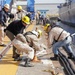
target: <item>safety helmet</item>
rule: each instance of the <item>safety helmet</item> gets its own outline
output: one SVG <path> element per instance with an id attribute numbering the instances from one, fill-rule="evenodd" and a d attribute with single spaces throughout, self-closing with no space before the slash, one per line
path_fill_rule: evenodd
<path id="1" fill-rule="evenodd" d="M 27 24 L 30 24 L 30 18 L 28 16 L 24 16 L 22 19 L 22 23 L 23 22 Z"/>
<path id="2" fill-rule="evenodd" d="M 49 23 L 44 26 L 44 30 L 47 31 L 47 28 L 51 25 Z"/>
<path id="3" fill-rule="evenodd" d="M 18 6 L 17 8 L 18 10 L 22 10 L 22 6 Z"/>
<path id="4" fill-rule="evenodd" d="M 38 37 L 39 39 L 42 35 L 42 31 L 41 30 L 37 30 L 38 34 Z"/>
<path id="5" fill-rule="evenodd" d="M 4 7 L 8 9 L 10 9 L 10 8 L 9 4 L 5 4 Z"/>
<path id="6" fill-rule="evenodd" d="M 31 32 L 36 35 L 38 38 L 38 32 L 34 30 Z"/>

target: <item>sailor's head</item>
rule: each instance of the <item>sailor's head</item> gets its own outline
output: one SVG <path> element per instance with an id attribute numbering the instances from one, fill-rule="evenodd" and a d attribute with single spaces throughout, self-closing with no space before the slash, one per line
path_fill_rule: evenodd
<path id="1" fill-rule="evenodd" d="M 5 4 L 4 6 L 4 10 L 7 12 L 8 12 L 10 8 L 9 4 Z"/>

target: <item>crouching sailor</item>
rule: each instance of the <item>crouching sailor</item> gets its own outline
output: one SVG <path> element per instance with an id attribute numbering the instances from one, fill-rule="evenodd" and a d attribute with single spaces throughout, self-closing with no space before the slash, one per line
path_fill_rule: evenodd
<path id="1" fill-rule="evenodd" d="M 17 38 L 20 37 L 18 36 L 22 34 L 20 34 L 18 35 L 17 35 L 15 39 L 12 41 L 12 45 L 13 45 L 17 48 L 17 52 L 20 52 L 18 53 L 23 52 L 27 54 L 27 57 L 25 61 L 24 67 L 32 67 L 34 65 L 30 64 L 31 59 L 32 60 L 34 56 L 34 49 L 30 47 L 26 41 L 27 40 L 23 37 L 21 38 Z M 23 38 L 25 39 L 22 39 Z"/>

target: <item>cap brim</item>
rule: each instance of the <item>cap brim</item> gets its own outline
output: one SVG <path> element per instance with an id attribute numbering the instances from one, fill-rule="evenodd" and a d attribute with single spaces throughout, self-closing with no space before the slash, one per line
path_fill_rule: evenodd
<path id="1" fill-rule="evenodd" d="M 11 8 L 4 7 L 9 10 Z"/>
<path id="2" fill-rule="evenodd" d="M 30 24 L 30 22 L 26 22 L 26 24 Z"/>

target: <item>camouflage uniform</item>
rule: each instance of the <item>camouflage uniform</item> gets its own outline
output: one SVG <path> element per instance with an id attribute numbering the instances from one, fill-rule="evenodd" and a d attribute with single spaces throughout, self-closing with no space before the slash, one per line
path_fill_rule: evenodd
<path id="1" fill-rule="evenodd" d="M 12 43 L 17 49 L 17 51 L 20 55 L 21 52 L 26 52 L 24 53 L 28 54 L 28 58 L 33 59 L 34 55 L 34 49 L 30 47 L 26 41 L 25 37 L 21 34 L 19 34 L 15 37 L 17 38 L 13 40 Z"/>

